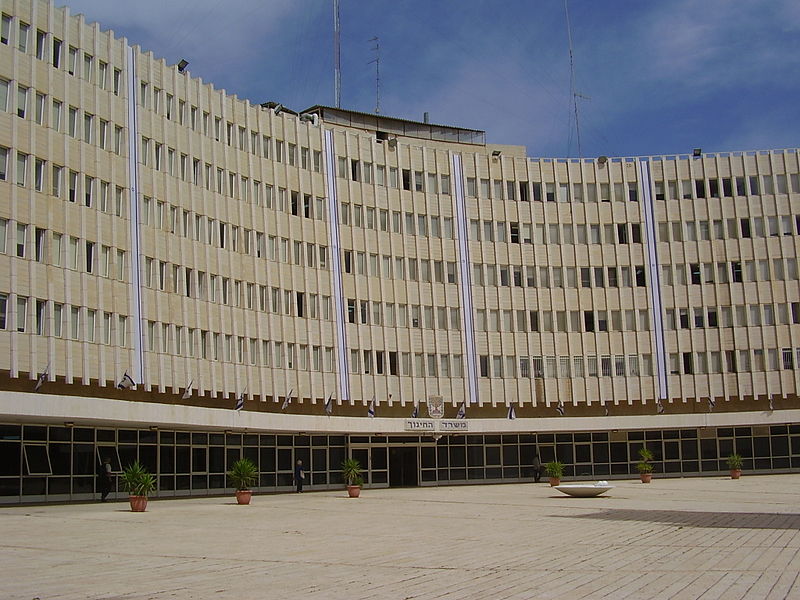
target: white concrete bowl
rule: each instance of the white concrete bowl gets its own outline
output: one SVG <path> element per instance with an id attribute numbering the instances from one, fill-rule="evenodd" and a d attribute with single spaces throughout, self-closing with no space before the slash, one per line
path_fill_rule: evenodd
<path id="1" fill-rule="evenodd" d="M 598 496 L 608 491 L 615 486 L 606 484 L 567 484 L 555 486 L 556 489 L 565 494 L 576 497 L 593 497 Z"/>

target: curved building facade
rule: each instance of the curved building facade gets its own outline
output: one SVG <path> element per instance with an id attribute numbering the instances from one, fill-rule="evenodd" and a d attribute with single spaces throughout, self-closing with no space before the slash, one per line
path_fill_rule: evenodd
<path id="1" fill-rule="evenodd" d="M 800 370 L 800 276 L 798 269 L 800 170 L 798 149 L 710 154 L 584 159 L 529 158 L 522 147 L 486 144 L 484 132 L 316 106 L 297 113 L 275 103 L 252 104 L 213 86 L 44 0 L 3 0 L 0 28 L 0 438 L 0 503 L 91 498 L 97 462 L 107 454 L 116 469 L 137 457 L 158 475 L 160 496 L 221 492 L 229 462 L 245 455 L 259 463 L 262 490 L 289 489 L 293 460 L 303 458 L 318 489 L 341 485 L 337 466 L 346 455 L 358 457 L 372 486 L 527 480 L 534 454 L 564 460 L 571 475 L 628 476 L 642 444 L 655 451 L 659 470 L 679 474 L 719 472 L 735 450 L 752 470 L 782 470 L 800 466 L 800 422 L 796 392 Z M 444 419 L 429 419 L 429 408 L 443 406 Z"/>

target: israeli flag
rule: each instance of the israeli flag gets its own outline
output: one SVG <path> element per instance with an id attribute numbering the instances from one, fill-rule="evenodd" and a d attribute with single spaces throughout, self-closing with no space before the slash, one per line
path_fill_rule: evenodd
<path id="1" fill-rule="evenodd" d="M 368 411 L 367 415 L 370 419 L 375 417 L 375 398 L 373 397 L 368 407 Z"/>
<path id="2" fill-rule="evenodd" d="M 463 401 L 460 407 L 456 416 L 456 419 L 465 419 L 466 415 L 466 405 Z"/>
<path id="3" fill-rule="evenodd" d="M 49 362 L 47 366 L 38 378 L 34 388 L 34 392 L 38 391 L 47 380 L 48 376 L 49 366 Z"/>
<path id="4" fill-rule="evenodd" d="M 514 405 L 512 405 L 514 404 L 510 405 L 508 410 L 507 417 L 510 421 L 516 419 L 516 415 Z"/>
<path id="5" fill-rule="evenodd" d="M 711 397 L 708 398 L 709 412 L 712 412 L 716 404 L 715 400 Z"/>
<path id="6" fill-rule="evenodd" d="M 128 374 L 126 370 L 123 377 L 117 385 L 118 389 L 128 390 L 135 386 L 136 384 L 132 378 Z"/>
<path id="7" fill-rule="evenodd" d="M 282 402 L 281 410 L 285 410 L 289 405 L 291 401 L 291 397 L 293 392 L 293 388 L 286 394 L 283 404 Z"/>
<path id="8" fill-rule="evenodd" d="M 244 394 L 245 396 L 244 390 L 238 397 L 236 401 L 235 408 L 236 411 L 241 411 L 244 407 Z"/>
<path id="9" fill-rule="evenodd" d="M 414 406 L 411 414 L 411 418 L 414 419 L 418 418 L 419 414 L 419 408 L 418 404 L 414 404 Z"/>
<path id="10" fill-rule="evenodd" d="M 192 386 L 193 380 L 190 380 L 190 381 L 186 388 L 181 397 L 182 400 L 186 400 L 190 398 L 192 394 Z"/>
<path id="11" fill-rule="evenodd" d="M 565 412 L 565 409 L 564 404 L 562 400 L 559 400 L 556 409 L 560 416 L 564 416 Z"/>
<path id="12" fill-rule="evenodd" d="M 769 400 L 769 405 L 768 403 L 769 409 L 770 411 L 774 411 L 774 406 L 772 397 L 770 397 Z"/>
<path id="13" fill-rule="evenodd" d="M 332 414 L 333 407 L 332 402 L 332 393 L 331 393 L 325 402 L 324 407 L 324 408 L 326 415 L 331 416 Z"/>
<path id="14" fill-rule="evenodd" d="M 660 399 L 658 399 L 656 403 L 657 409 L 657 414 L 664 414 L 665 410 L 665 408 L 662 403 Z"/>

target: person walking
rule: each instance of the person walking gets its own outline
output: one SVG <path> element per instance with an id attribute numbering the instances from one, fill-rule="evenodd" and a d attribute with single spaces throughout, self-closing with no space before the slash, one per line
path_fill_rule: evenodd
<path id="1" fill-rule="evenodd" d="M 538 483 L 544 470 L 538 453 L 536 453 L 533 459 L 532 463 L 534 474 L 534 482 Z"/>
<path id="2" fill-rule="evenodd" d="M 98 479 L 99 489 L 101 493 L 101 502 L 107 502 L 107 497 L 111 490 L 112 478 L 112 469 L 109 457 L 104 458 L 98 473 Z"/>
<path id="3" fill-rule="evenodd" d="M 302 493 L 303 489 L 304 477 L 304 470 L 302 460 L 298 459 L 294 471 L 294 476 L 296 488 L 296 493 Z"/>

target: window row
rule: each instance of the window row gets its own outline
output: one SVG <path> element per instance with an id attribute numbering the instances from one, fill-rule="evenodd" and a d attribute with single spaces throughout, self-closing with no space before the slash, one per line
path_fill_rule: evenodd
<path id="1" fill-rule="evenodd" d="M 557 202 L 609 202 L 613 199 L 617 201 L 639 201 L 637 182 L 593 183 L 570 183 L 514 181 L 495 179 L 466 177 L 466 194 L 470 197 L 485 199 L 518 201 Z"/>
<path id="2" fill-rule="evenodd" d="M 759 175 L 713 178 L 706 179 L 702 178 L 673 180 L 664 181 L 658 180 L 654 181 L 655 200 L 661 200 L 723 198 L 781 194 L 788 194 L 791 186 L 791 193 L 800 193 L 800 174 L 777 174 L 775 175 Z"/>
<path id="3" fill-rule="evenodd" d="M 50 62 L 56 68 L 62 68 L 64 46 L 64 42 L 48 32 L 36 28 L 34 39 L 31 25 L 9 15 L 3 14 L 0 21 L 0 43 L 15 46 L 20 52 L 25 53 L 32 51 L 37 59 Z M 66 65 L 68 73 L 95 84 L 103 90 L 110 90 L 116 95 L 120 94 L 122 83 L 122 71 L 69 44 Z"/>
<path id="4" fill-rule="evenodd" d="M 427 377 L 442 377 L 463 378 L 463 356 L 459 354 L 447 354 L 417 353 L 389 351 L 350 349 L 349 366 L 350 374 L 404 376 Z"/>
<path id="5" fill-rule="evenodd" d="M 597 224 L 537 224 L 470 219 L 469 240 L 476 241 L 540 245 L 549 244 L 640 244 L 644 242 L 644 232 L 641 223 Z"/>
<path id="6" fill-rule="evenodd" d="M 335 363 L 333 347 L 264 340 L 151 321 L 146 321 L 146 342 L 148 351 L 188 357 L 276 368 L 323 372 L 333 372 Z"/>
<path id="7" fill-rule="evenodd" d="M 339 155 L 337 159 L 337 174 L 339 178 L 348 179 L 353 181 L 390 187 L 396 189 L 402 187 L 403 190 L 447 195 L 451 195 L 451 178 L 449 174 L 440 174 L 408 169 L 388 168 L 384 165 L 375 164 L 373 172 L 373 163 L 356 159 L 348 159 Z"/>
<path id="8" fill-rule="evenodd" d="M 479 355 L 478 360 L 479 377 L 487 378 L 570 378 L 628 376 L 633 377 L 643 376 L 648 377 L 653 375 L 652 354 L 619 354 L 621 355 L 557 356 L 532 356 L 521 357 L 505 355 Z"/>
<path id="9" fill-rule="evenodd" d="M 585 202 L 638 201 L 639 196 L 636 182 L 535 182 L 466 177 L 466 194 L 470 197 L 499 200 L 550 202 Z M 652 183 L 656 200 L 677 199 L 696 199 L 751 196 L 781 194 L 800 193 L 800 174 L 777 174 L 713 178 L 705 179 L 657 180 Z M 422 172 L 415 171 L 415 191 L 422 191 Z"/>
<path id="10" fill-rule="evenodd" d="M 297 144 L 268 136 L 229 121 L 223 121 L 222 117 L 214 116 L 212 131 L 211 126 L 211 112 L 204 111 L 180 98 L 176 100 L 174 95 L 141 80 L 140 85 L 139 102 L 141 106 L 181 125 L 208 136 L 212 135 L 216 141 L 225 143 L 229 146 L 263 158 L 317 172 L 321 172 L 322 164 L 322 151 L 303 146 L 298 148 Z"/>
<path id="11" fill-rule="evenodd" d="M 764 259 L 710 263 L 697 263 L 661 265 L 661 284 L 666 286 L 700 285 L 704 283 L 709 284 L 717 283 L 721 284 L 766 281 L 777 281 L 796 280 L 800 277 L 797 258 Z"/>
<path id="12" fill-rule="evenodd" d="M 647 283 L 646 271 L 644 265 L 611 267 L 544 267 L 487 264 L 472 264 L 472 284 L 482 286 L 549 288 L 593 288 L 646 287 Z"/>
<path id="13" fill-rule="evenodd" d="M 408 212 L 392 211 L 343 202 L 340 206 L 340 220 L 343 225 L 387 232 L 445 239 L 455 239 L 454 221 L 452 217 L 427 215 Z"/>
<path id="14" fill-rule="evenodd" d="M 126 251 L 76 237 L 0 218 L 0 253 L 9 253 L 19 258 L 28 258 L 38 262 L 51 264 L 115 279 L 122 281 L 126 280 Z M 11 240 L 11 251 L 7 250 Z"/>
<path id="15" fill-rule="evenodd" d="M 411 258 L 395 257 L 349 250 L 342 250 L 342 266 L 344 273 L 401 280 L 435 283 L 458 284 L 457 262 L 453 261 L 447 261 Z"/>
<path id="16" fill-rule="evenodd" d="M 730 239 L 748 239 L 758 237 L 772 237 L 800 235 L 800 215 L 785 215 L 779 216 L 736 218 L 681 222 L 658 222 L 658 239 L 662 242 L 704 241 Z"/>
<path id="17" fill-rule="evenodd" d="M 670 353 L 668 357 L 668 367 L 671 375 L 680 375 L 758 372 L 782 370 L 793 370 L 800 366 L 800 348 L 771 348 L 767 349 L 753 348 L 753 349 L 700 352 L 692 352 Z"/>
<path id="18" fill-rule="evenodd" d="M 796 324 L 800 324 L 800 301 L 791 303 L 738 305 L 707 308 L 698 307 L 692 308 L 667 308 L 664 312 L 664 326 L 667 330 L 727 327 L 755 327 Z"/>
<path id="19" fill-rule="evenodd" d="M 70 202 L 79 203 L 87 207 L 96 206 L 100 211 L 119 216 L 126 215 L 126 192 L 125 188 L 92 176 L 78 172 L 34 156 L 19 152 L 0 146 L 0 181 L 10 181 L 9 170 L 9 159 L 17 158 L 14 164 L 14 182 L 21 187 L 32 185 L 34 191 L 48 193 L 55 197 L 63 197 Z"/>
<path id="20" fill-rule="evenodd" d="M 124 144 L 124 128 L 74 106 L 65 107 L 62 101 L 55 98 L 50 98 L 45 94 L 17 83 L 15 84 L 5 79 L 0 79 L 0 110 L 14 113 L 21 118 L 31 118 L 39 125 L 49 126 L 53 129 L 85 142 L 121 155 Z M 16 96 L 12 93 L 16 89 Z"/>
<path id="21" fill-rule="evenodd" d="M 261 232 L 244 228 L 189 211 L 146 196 L 143 200 L 141 219 L 143 224 L 217 247 L 275 261 L 323 269 L 328 269 L 328 247 L 265 234 Z"/>
<path id="22" fill-rule="evenodd" d="M 294 291 L 246 282 L 169 263 L 148 257 L 144 258 L 142 286 L 172 293 L 185 295 L 186 297 L 283 315 L 326 320 L 331 320 L 331 300 L 329 296 Z"/>
<path id="23" fill-rule="evenodd" d="M 557 311 L 476 309 L 475 331 L 492 332 L 542 332 L 547 333 L 562 332 L 650 331 L 650 318 L 648 309 L 565 311 Z"/>
<path id="24" fill-rule="evenodd" d="M 348 298 L 346 302 L 346 318 L 348 323 L 393 327 L 404 327 L 449 330 L 461 330 L 461 313 L 458 307 L 450 307 L 386 303 Z"/>
<path id="25" fill-rule="evenodd" d="M 125 347 L 128 342 L 128 316 L 37 298 L 31 298 L 3 292 L 0 296 L 0 330 L 6 330 L 45 336 L 49 336 Z"/>

